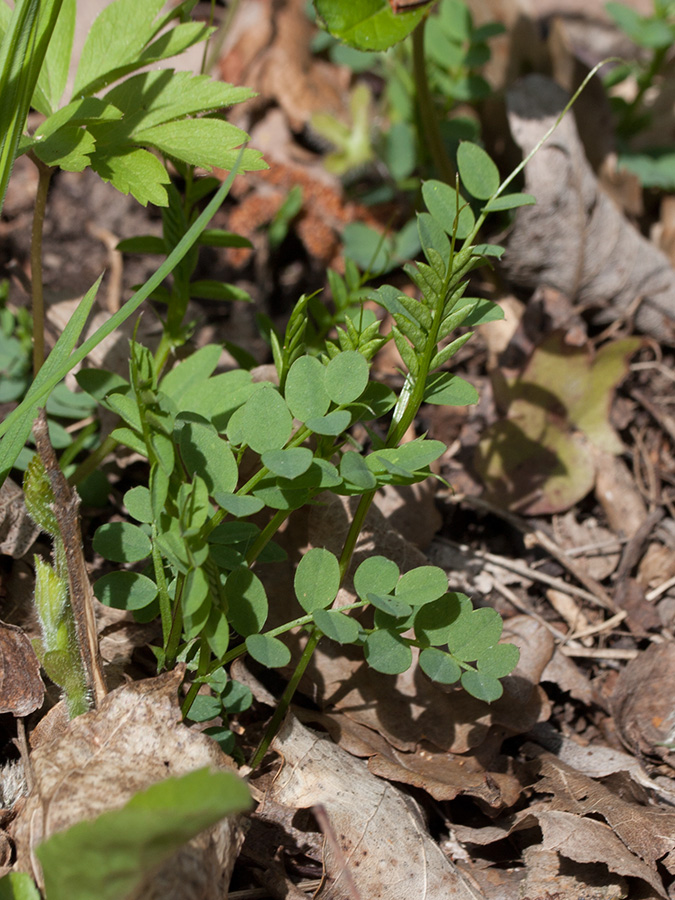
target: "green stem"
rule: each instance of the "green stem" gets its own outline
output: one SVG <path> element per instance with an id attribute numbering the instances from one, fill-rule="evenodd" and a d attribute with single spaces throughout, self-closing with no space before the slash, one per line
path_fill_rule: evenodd
<path id="1" fill-rule="evenodd" d="M 163 644 L 166 652 L 170 637 L 172 628 L 172 605 L 168 590 L 161 553 L 157 542 L 158 534 L 156 523 L 152 524 L 152 559 L 156 582 L 158 589 L 158 598 L 162 628 Z"/>
<path id="2" fill-rule="evenodd" d="M 340 568 L 340 584 L 344 581 L 349 568 L 358 537 L 362 529 L 369 509 L 376 493 L 376 490 L 361 495 L 354 517 L 352 520 L 339 562 Z"/>
<path id="3" fill-rule="evenodd" d="M 320 639 L 324 635 L 317 628 L 310 635 L 301 657 L 267 728 L 260 744 L 251 759 L 249 765 L 253 770 L 261 763 L 285 716 L 293 696 L 304 673 L 312 657 L 314 651 Z"/>
<path id="4" fill-rule="evenodd" d="M 255 561 L 265 547 L 277 532 L 283 523 L 291 514 L 292 510 L 278 510 L 258 536 L 250 548 L 246 555 L 246 562 L 249 567 Z"/>
<path id="5" fill-rule="evenodd" d="M 113 438 L 108 436 L 73 472 L 68 480 L 71 485 L 76 486 L 100 467 L 105 458 L 117 448 L 118 442 Z"/>
<path id="6" fill-rule="evenodd" d="M 181 595 L 185 579 L 185 575 L 179 574 L 177 579 L 173 615 L 173 620 L 165 650 L 165 667 L 168 671 L 174 667 L 178 651 L 183 624 L 183 615 L 181 601 Z"/>
<path id="7" fill-rule="evenodd" d="M 412 38 L 413 50 L 413 67 L 419 115 L 424 137 L 436 169 L 440 177 L 448 184 L 455 184 L 455 171 L 453 165 L 446 152 L 439 126 L 438 116 L 429 87 L 424 49 L 424 31 L 426 23 L 425 17 L 413 32 Z"/>
<path id="8" fill-rule="evenodd" d="M 202 636 L 200 643 L 199 659 L 197 673 L 197 678 L 201 679 L 207 674 L 211 655 L 209 646 L 206 637 Z M 181 707 L 181 713 L 183 718 L 187 717 L 196 696 L 197 696 L 202 681 L 193 681 L 190 687 Z"/>
<path id="9" fill-rule="evenodd" d="M 53 170 L 35 156 L 31 155 L 39 174 L 36 198 L 35 200 L 30 253 L 31 265 L 33 332 L 33 370 L 36 377 L 44 362 L 45 356 L 45 315 L 43 285 L 42 254 L 42 242 L 47 198 L 48 190 Z"/>

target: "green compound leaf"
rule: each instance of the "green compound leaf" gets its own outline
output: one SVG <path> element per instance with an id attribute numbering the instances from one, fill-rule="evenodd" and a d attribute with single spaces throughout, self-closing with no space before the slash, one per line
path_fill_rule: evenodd
<path id="1" fill-rule="evenodd" d="M 119 562 L 135 562 L 143 559 L 150 555 L 152 549 L 150 539 L 138 526 L 124 522 L 116 522 L 102 525 L 97 530 L 94 536 L 93 543 L 94 550 L 108 560 Z"/>
<path id="2" fill-rule="evenodd" d="M 324 382 L 326 369 L 316 357 L 302 356 L 295 361 L 289 370 L 285 386 L 285 397 L 289 408 L 294 416 L 302 422 L 315 418 L 324 416 L 330 405 L 330 398 L 324 386 Z"/>
<path id="3" fill-rule="evenodd" d="M 412 612 L 412 606 L 395 597 L 369 592 L 366 599 L 377 609 L 395 618 L 403 618 L 409 616 Z"/>
<path id="4" fill-rule="evenodd" d="M 276 668 L 285 666 L 290 662 L 291 654 L 287 646 L 281 642 L 278 638 L 263 634 L 253 634 L 246 638 L 246 648 L 250 655 L 258 662 L 268 668 Z"/>
<path id="5" fill-rule="evenodd" d="M 142 885 L 165 859 L 202 831 L 229 815 L 248 809 L 251 804 L 250 794 L 244 782 L 232 773 L 200 769 L 178 778 L 168 778 L 135 795 L 124 807 L 104 813 L 94 820 L 80 822 L 51 836 L 35 850 L 44 874 L 46 892 L 51 900 L 115 900 L 143 893 Z"/>
<path id="6" fill-rule="evenodd" d="M 497 646 L 503 627 L 503 621 L 495 609 L 486 607 L 474 610 L 468 614 L 460 615 L 456 621 L 450 628 L 448 634 L 448 648 L 455 658 L 462 661 L 469 661 L 476 660 L 490 652 Z"/>
<path id="7" fill-rule="evenodd" d="M 210 496 L 217 492 L 230 493 L 236 488 L 238 477 L 238 467 L 234 456 L 229 446 L 218 434 L 211 422 L 189 422 L 184 423 L 180 433 L 180 452 L 187 471 L 190 476 L 196 475 L 204 480 Z"/>
<path id="8" fill-rule="evenodd" d="M 323 633 L 327 637 L 341 644 L 350 644 L 356 642 L 358 639 L 360 631 L 359 626 L 356 620 L 337 610 L 318 609 L 313 611 L 312 616 L 317 626 Z"/>
<path id="9" fill-rule="evenodd" d="M 400 571 L 396 563 L 382 556 L 372 556 L 363 561 L 356 570 L 354 577 L 354 588 L 360 599 L 366 600 L 369 593 L 390 594 L 395 590 L 400 576 Z"/>
<path id="10" fill-rule="evenodd" d="M 367 51 L 385 50 L 402 40 L 413 30 L 426 13 L 424 8 L 394 14 L 387 0 L 359 0 L 358 4 L 351 0 L 315 0 L 315 9 L 331 34 L 350 46 Z"/>
<path id="11" fill-rule="evenodd" d="M 245 567 L 242 566 L 233 570 L 227 577 L 225 589 L 228 606 L 228 615 L 230 623 L 235 630 L 243 637 L 258 634 L 264 625 L 268 614 L 268 601 L 263 584 L 255 574 Z"/>
<path id="12" fill-rule="evenodd" d="M 365 641 L 364 650 L 365 658 L 369 666 L 379 672 L 386 674 L 399 674 L 409 669 L 412 662 L 412 651 L 407 642 L 397 633 L 391 630 L 378 630 L 369 634 Z"/>
<path id="13" fill-rule="evenodd" d="M 108 574 L 97 580 L 94 586 L 94 594 L 101 603 L 117 609 L 132 610 L 142 609 L 152 603 L 156 597 L 158 592 L 157 586 L 152 580 L 141 574 L 127 571 L 116 571 Z"/>
<path id="14" fill-rule="evenodd" d="M 340 586 L 340 569 L 338 559 L 329 551 L 322 548 L 312 548 L 301 559 L 294 577 L 294 587 L 296 596 L 300 604 L 306 612 L 311 613 L 317 609 L 325 609 L 334 601 Z"/>
<path id="15" fill-rule="evenodd" d="M 462 185 L 471 196 L 484 200 L 488 199 L 498 190 L 500 182 L 499 171 L 488 153 L 476 144 L 466 141 L 459 143 L 457 154 L 457 164 Z"/>
<path id="16" fill-rule="evenodd" d="M 399 581 L 395 592 L 397 598 L 414 607 L 422 606 L 437 599 L 447 593 L 448 581 L 447 575 L 441 568 L 433 566 L 422 566 L 411 570 L 403 575 Z"/>
<path id="17" fill-rule="evenodd" d="M 447 645 L 449 629 L 461 614 L 462 609 L 459 597 L 456 593 L 445 593 L 441 597 L 426 604 L 417 611 L 414 621 L 415 634 L 418 639 L 433 646 Z"/>
<path id="18" fill-rule="evenodd" d="M 533 195 L 525 193 L 513 193 L 500 196 L 488 202 L 482 209 L 486 212 L 493 212 L 512 209 L 528 205 L 536 205 L 536 199 Z"/>
<path id="19" fill-rule="evenodd" d="M 313 455 L 310 449 L 303 447 L 297 447 L 284 450 L 270 450 L 262 454 L 263 465 L 276 475 L 292 480 L 297 478 L 308 470 L 313 461 Z"/>
<path id="20" fill-rule="evenodd" d="M 351 415 L 349 411 L 345 410 L 335 410 L 322 417 L 312 418 L 308 419 L 305 423 L 310 430 L 317 434 L 329 436 L 338 436 L 349 427 L 351 420 Z"/>
<path id="21" fill-rule="evenodd" d="M 369 367 L 365 358 L 358 351 L 344 351 L 330 361 L 325 372 L 325 388 L 331 400 L 339 405 L 348 404 L 359 398 L 366 388 L 368 383 Z"/>
<path id="22" fill-rule="evenodd" d="M 503 643 L 492 647 L 485 655 L 478 658 L 476 664 L 478 669 L 482 674 L 489 675 L 496 678 L 501 678 L 507 676 L 514 670 L 518 663 L 520 655 L 519 649 L 515 644 Z"/>
<path id="23" fill-rule="evenodd" d="M 115 154 L 94 152 L 91 157 L 91 166 L 105 182 L 111 182 L 117 190 L 124 194 L 131 193 L 141 205 L 146 206 L 148 202 L 158 206 L 168 206 L 167 192 L 163 185 L 170 183 L 170 177 L 164 166 L 154 154 L 144 149 L 125 147 Z"/>
<path id="24" fill-rule="evenodd" d="M 279 392 L 271 385 L 264 384 L 261 389 L 257 390 L 251 395 L 243 406 L 234 412 L 228 424 L 227 433 L 230 440 L 234 445 L 247 445 L 259 455 L 269 450 L 280 450 L 289 439 L 292 429 L 292 416 Z"/>
<path id="25" fill-rule="evenodd" d="M 465 671 L 461 677 L 461 685 L 467 692 L 478 699 L 488 703 L 498 700 L 503 695 L 503 687 L 501 682 L 497 679 L 488 674 L 474 671 Z"/>
<path id="26" fill-rule="evenodd" d="M 460 679 L 461 671 L 458 665 L 449 654 L 438 649 L 434 648 L 425 648 L 421 653 L 419 659 L 419 664 L 421 668 L 428 677 L 434 681 L 445 684 L 454 684 Z"/>
<path id="27" fill-rule="evenodd" d="M 475 219 L 472 211 L 462 196 L 457 194 L 456 190 L 448 185 L 436 180 L 429 180 L 424 183 L 422 187 L 423 198 L 429 212 L 437 221 L 446 233 L 452 236 L 456 232 L 456 238 L 463 240 L 471 234 L 475 224 Z"/>
<path id="28" fill-rule="evenodd" d="M 232 168 L 237 157 L 239 146 L 247 141 L 248 135 L 235 126 L 218 118 L 203 117 L 192 119 L 181 119 L 134 131 L 133 136 L 134 140 L 153 147 L 168 156 L 176 158 L 191 165 L 200 166 L 208 170 L 214 165 L 228 170 Z M 268 168 L 260 152 L 253 150 L 244 150 L 242 157 L 242 165 L 247 170 L 259 170 Z"/>
<path id="29" fill-rule="evenodd" d="M 424 396 L 424 402 L 435 405 L 465 406 L 479 403 L 479 394 L 475 387 L 460 377 L 447 372 L 440 372 L 432 375 L 428 378 Z"/>

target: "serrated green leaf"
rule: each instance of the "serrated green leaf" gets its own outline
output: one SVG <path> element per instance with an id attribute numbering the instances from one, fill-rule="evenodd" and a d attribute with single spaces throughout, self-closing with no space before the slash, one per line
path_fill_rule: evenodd
<path id="1" fill-rule="evenodd" d="M 366 51 L 385 50 L 402 40 L 413 30 L 425 14 L 425 9 L 408 10 L 394 15 L 387 0 L 359 0 L 358 4 L 350 0 L 315 0 L 315 6 L 318 14 L 331 34 L 350 46 Z"/>
<path id="2" fill-rule="evenodd" d="M 180 453 L 189 476 L 197 475 L 204 480 L 211 496 L 216 492 L 231 493 L 236 488 L 238 477 L 238 467 L 233 453 L 226 441 L 220 437 L 211 423 L 204 423 L 196 422 L 185 422 L 180 433 Z"/>
<path id="3" fill-rule="evenodd" d="M 461 141 L 457 153 L 457 164 L 462 185 L 471 196 L 483 200 L 488 199 L 498 190 L 500 182 L 499 172 L 495 164 L 487 152 L 477 145 L 468 141 Z"/>
<path id="4" fill-rule="evenodd" d="M 83 900 L 96 897 L 100 900 L 115 900 L 135 894 L 162 862 L 191 839 L 226 816 L 245 810 L 251 806 L 250 794 L 244 782 L 230 772 L 214 771 L 204 768 L 178 778 L 168 778 L 137 794 L 122 808 L 106 812 L 94 819 L 80 822 L 51 836 L 36 849 L 50 900 Z"/>
<path id="5" fill-rule="evenodd" d="M 268 613 L 268 602 L 264 586 L 258 577 L 248 569 L 242 566 L 234 570 L 228 575 L 225 588 L 228 605 L 228 615 L 230 624 L 243 638 L 260 632 L 265 623 Z"/>
<path id="6" fill-rule="evenodd" d="M 289 408 L 295 417 L 304 423 L 311 418 L 323 417 L 330 405 L 330 398 L 325 388 L 324 383 L 326 369 L 316 357 L 306 356 L 300 356 L 291 366 L 286 379 L 284 394 Z"/>
<path id="7" fill-rule="evenodd" d="M 116 571 L 108 574 L 97 580 L 94 586 L 94 593 L 98 600 L 105 605 L 118 609 L 131 610 L 143 609 L 154 601 L 158 592 L 157 586 L 152 580 L 141 574 L 127 571 Z"/>
<path id="8" fill-rule="evenodd" d="M 168 194 L 163 185 L 170 183 L 170 178 L 164 166 L 155 155 L 141 148 L 124 147 L 113 153 L 96 150 L 91 156 L 90 164 L 103 180 L 112 183 L 117 190 L 124 194 L 131 193 L 140 204 L 144 206 L 149 202 L 157 206 L 168 206 Z"/>
<path id="9" fill-rule="evenodd" d="M 396 632 L 387 629 L 374 631 L 367 636 L 364 646 L 364 656 L 369 666 L 379 672 L 386 674 L 399 674 L 408 670 L 412 662 L 412 652 L 408 643 Z"/>
<path id="10" fill-rule="evenodd" d="M 434 681 L 444 684 L 454 684 L 460 679 L 461 673 L 461 669 L 450 655 L 436 648 L 432 647 L 423 649 L 420 655 L 419 662 L 420 667 L 425 674 Z"/>
<path id="11" fill-rule="evenodd" d="M 338 610 L 317 609 L 312 612 L 312 616 L 318 628 L 329 638 L 341 644 L 349 644 L 357 641 L 360 631 L 357 621 Z"/>
<path id="12" fill-rule="evenodd" d="M 334 554 L 324 548 L 312 548 L 304 554 L 299 563 L 294 576 L 294 590 L 299 603 L 307 613 L 311 613 L 317 609 L 325 609 L 334 601 L 340 586 L 340 570 L 339 563 Z"/>
<path id="13" fill-rule="evenodd" d="M 95 92 L 95 85 L 106 75 L 121 66 L 129 63 L 138 56 L 147 42 L 153 37 L 154 21 L 164 4 L 163 0 L 144 0 L 143 4 L 138 4 L 137 0 L 116 0 L 102 10 L 90 28 L 81 54 L 72 94 L 78 96 Z"/>
<path id="14" fill-rule="evenodd" d="M 462 673 L 461 678 L 461 685 L 467 692 L 478 699 L 488 703 L 498 700 L 503 695 L 503 687 L 501 682 L 490 675 L 470 670 Z"/>
<path id="15" fill-rule="evenodd" d="M 423 402 L 436 405 L 463 406 L 478 403 L 479 399 L 478 391 L 473 386 L 460 377 L 447 372 L 432 374 L 428 379 Z"/>
<path id="16" fill-rule="evenodd" d="M 475 220 L 472 210 L 467 204 L 463 197 L 457 195 L 456 189 L 440 181 L 430 180 L 424 183 L 422 187 L 423 198 L 429 212 L 437 221 L 443 230 L 452 237 L 454 233 L 457 239 L 463 240 L 471 234 L 475 224 Z"/>
<path id="17" fill-rule="evenodd" d="M 136 130 L 133 136 L 135 141 L 154 147 L 162 153 L 191 165 L 200 166 L 208 170 L 214 166 L 228 170 L 232 168 L 238 155 L 238 148 L 248 140 L 248 135 L 235 126 L 218 118 L 203 117 L 198 119 L 182 119 Z M 257 171 L 268 168 L 259 151 L 253 150 L 245 150 L 242 157 L 242 169 L 246 171 Z"/>
<path id="18" fill-rule="evenodd" d="M 246 638 L 246 648 L 250 655 L 259 663 L 268 668 L 280 668 L 289 664 L 291 657 L 291 653 L 287 646 L 281 642 L 278 638 L 263 634 L 253 634 Z"/>
<path id="19" fill-rule="evenodd" d="M 346 351 L 337 356 L 329 362 L 325 372 L 324 385 L 327 393 L 331 400 L 339 405 L 348 404 L 358 399 L 368 385 L 369 365 L 365 358 L 358 351 Z"/>
<path id="20" fill-rule="evenodd" d="M 105 558 L 117 562 L 136 562 L 149 556 L 152 548 L 149 538 L 139 527 L 127 522 L 115 522 L 102 525 L 96 531 L 93 540 L 93 549 Z"/>

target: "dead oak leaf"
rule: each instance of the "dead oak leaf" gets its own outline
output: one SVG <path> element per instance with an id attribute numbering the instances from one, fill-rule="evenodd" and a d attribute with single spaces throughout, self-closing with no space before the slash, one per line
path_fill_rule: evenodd
<path id="1" fill-rule="evenodd" d="M 21 628 L 13 625 L 0 622 L 0 713 L 11 713 L 16 716 L 23 717 L 40 708 L 44 698 L 45 687 L 40 674 L 40 664 L 30 641 Z"/>

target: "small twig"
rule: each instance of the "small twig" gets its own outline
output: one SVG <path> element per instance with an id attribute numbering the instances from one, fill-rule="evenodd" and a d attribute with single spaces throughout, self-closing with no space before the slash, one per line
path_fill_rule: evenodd
<path id="1" fill-rule="evenodd" d="M 675 585 L 675 575 L 669 579 L 645 594 L 645 599 L 647 602 L 651 602 L 655 600 L 668 590 L 671 587 Z"/>
<path id="2" fill-rule="evenodd" d="M 594 635 L 602 632 L 611 630 L 628 616 L 626 609 L 621 611 L 603 622 L 593 626 L 588 627 L 571 635 L 567 645 L 569 646 L 573 640 L 579 640 L 585 637 Z"/>
<path id="3" fill-rule="evenodd" d="M 53 448 L 49 439 L 46 412 L 42 408 L 33 426 L 36 446 L 50 481 L 55 500 L 53 507 L 64 546 L 68 573 L 70 601 L 74 618 L 79 647 L 87 676 L 88 686 L 92 691 L 95 704 L 99 705 L 107 692 L 100 659 L 93 602 L 94 598 L 83 555 L 82 540 L 78 510 L 80 502 L 77 492 L 70 487 L 60 468 Z"/>
<path id="4" fill-rule="evenodd" d="M 638 649 L 598 648 L 580 648 L 566 645 L 559 648 L 563 654 L 570 657 L 615 660 L 631 660 L 636 658 L 640 653 Z"/>
<path id="5" fill-rule="evenodd" d="M 550 632 L 555 639 L 562 642 L 567 641 L 567 636 L 554 626 L 548 622 L 538 613 L 527 604 L 520 599 L 517 595 L 506 586 L 496 581 L 493 581 L 493 587 L 499 593 L 517 609 L 521 612 L 532 617 Z"/>
<path id="6" fill-rule="evenodd" d="M 230 891 L 228 894 L 228 900 L 269 900 L 270 894 L 268 888 L 251 888 L 237 891 Z M 309 880 L 298 883 L 295 887 L 304 892 L 303 897 L 308 895 L 305 893 L 310 891 L 315 892 L 322 884 L 322 880 Z"/>
<path id="7" fill-rule="evenodd" d="M 356 885 L 345 854 L 338 841 L 333 827 L 324 806 L 319 804 L 312 808 L 314 815 L 339 868 L 339 875 L 335 878 L 335 882 L 343 876 L 344 887 L 352 900 L 362 900 L 362 896 Z M 344 890 L 339 893 L 344 894 Z"/>
<path id="8" fill-rule="evenodd" d="M 675 441 L 675 420 L 669 415 L 663 412 L 654 404 L 639 389 L 634 389 L 630 391 L 631 396 L 652 416 L 657 423 L 669 436 L 674 443 Z"/>
<path id="9" fill-rule="evenodd" d="M 663 508 L 659 507 L 649 514 L 643 523 L 625 545 L 620 562 L 615 574 L 615 580 L 618 582 L 628 577 L 633 568 L 638 564 L 644 544 L 652 534 L 655 527 L 665 515 Z"/>

